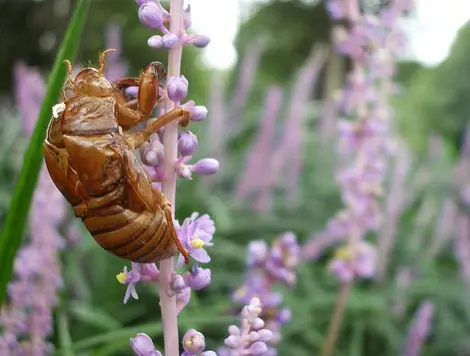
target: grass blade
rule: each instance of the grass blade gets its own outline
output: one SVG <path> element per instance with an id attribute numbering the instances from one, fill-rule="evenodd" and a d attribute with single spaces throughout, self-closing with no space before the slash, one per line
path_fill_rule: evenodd
<path id="1" fill-rule="evenodd" d="M 14 258 L 19 247 L 26 225 L 30 206 L 42 163 L 42 145 L 51 115 L 51 108 L 57 102 L 66 73 L 66 67 L 63 63 L 64 59 L 73 60 L 76 52 L 88 11 L 90 0 L 80 0 L 76 8 L 59 51 L 52 71 L 49 77 L 47 91 L 39 113 L 39 117 L 25 153 L 22 167 L 13 195 L 5 222 L 0 237 L 0 259 L 1 263 L 0 274 L 0 306 L 5 298 L 7 285 L 11 277 Z"/>

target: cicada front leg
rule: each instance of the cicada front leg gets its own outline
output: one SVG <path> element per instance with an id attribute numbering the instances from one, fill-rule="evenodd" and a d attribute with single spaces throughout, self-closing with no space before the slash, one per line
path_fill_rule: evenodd
<path id="1" fill-rule="evenodd" d="M 190 113 L 188 109 L 179 108 L 170 111 L 162 115 L 158 118 L 152 122 L 145 128 L 138 132 L 125 132 L 125 138 L 127 142 L 131 149 L 135 149 L 139 147 L 144 143 L 149 140 L 150 136 L 155 133 L 164 126 L 174 121 L 179 120 L 180 125 L 184 127 L 188 125 L 190 117 Z"/>
<path id="2" fill-rule="evenodd" d="M 159 80 L 158 76 L 161 71 L 162 64 L 158 62 L 153 62 L 143 71 L 139 78 L 134 78 L 130 77 L 120 79 L 114 82 L 113 85 L 117 91 L 116 96 L 118 101 L 117 108 L 117 118 L 119 123 L 123 128 L 127 128 L 135 126 L 142 121 L 148 119 L 152 113 L 160 98 L 159 93 Z M 132 86 L 138 86 L 138 95 L 136 101 L 126 101 L 123 93 L 122 92 L 123 89 Z M 132 107 L 137 104 L 136 108 Z"/>

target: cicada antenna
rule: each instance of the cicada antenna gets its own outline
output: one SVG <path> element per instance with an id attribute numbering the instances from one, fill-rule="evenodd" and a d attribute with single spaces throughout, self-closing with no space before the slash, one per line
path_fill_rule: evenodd
<path id="1" fill-rule="evenodd" d="M 66 59 L 63 63 L 67 64 L 68 78 L 72 85 L 74 85 L 73 71 L 71 62 L 70 61 Z"/>
<path id="2" fill-rule="evenodd" d="M 100 69 L 99 71 L 102 75 L 104 71 L 105 57 L 105 56 L 116 51 L 116 49 L 114 49 L 110 48 L 102 52 L 99 57 L 100 65 Z"/>

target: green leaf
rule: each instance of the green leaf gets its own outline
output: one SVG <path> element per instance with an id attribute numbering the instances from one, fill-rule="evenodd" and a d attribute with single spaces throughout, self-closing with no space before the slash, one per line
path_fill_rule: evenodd
<path id="1" fill-rule="evenodd" d="M 116 319 L 112 316 L 108 314 L 104 311 L 98 308 L 94 308 L 84 303 L 76 302 L 70 304 L 69 308 L 71 313 L 75 319 L 92 326 L 98 327 L 106 331 L 111 331 L 117 329 L 121 327 L 121 323 Z"/>
<path id="2" fill-rule="evenodd" d="M 76 8 L 61 46 L 48 81 L 49 85 L 39 113 L 39 117 L 25 153 L 23 164 L 13 195 L 7 216 L 0 237 L 0 260 L 2 264 L 0 271 L 0 305 L 5 300 L 7 284 L 11 277 L 14 258 L 21 243 L 22 236 L 25 230 L 30 206 L 42 163 L 42 147 L 51 113 L 52 106 L 56 104 L 66 75 L 66 66 L 62 63 L 66 59 L 73 60 L 75 55 L 90 5 L 90 0 L 80 0 Z"/>
<path id="3" fill-rule="evenodd" d="M 58 326 L 59 341 L 62 349 L 68 350 L 64 353 L 64 356 L 72 356 L 75 354 L 71 351 L 68 351 L 71 349 L 72 343 L 69 327 L 69 325 L 66 314 L 62 308 L 60 308 L 57 314 Z"/>

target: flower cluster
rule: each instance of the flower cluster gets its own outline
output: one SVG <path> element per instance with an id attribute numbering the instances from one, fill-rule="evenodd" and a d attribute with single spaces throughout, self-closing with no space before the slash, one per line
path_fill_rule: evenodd
<path id="1" fill-rule="evenodd" d="M 185 45 L 192 45 L 199 48 L 206 47 L 211 40 L 206 36 L 190 34 L 186 32 L 191 27 L 191 16 L 190 7 L 183 8 L 183 1 L 171 1 L 169 12 L 156 0 L 137 0 L 139 21 L 146 27 L 160 32 L 148 38 L 148 45 L 153 48 L 163 48 L 169 50 L 168 74 L 159 72 L 161 86 L 159 90 L 160 102 L 165 102 L 160 107 L 160 115 L 178 107 L 188 110 L 192 121 L 203 121 L 208 113 L 204 106 L 196 106 L 192 100 L 181 104 L 188 94 L 189 83 L 186 77 L 180 74 L 181 48 Z M 122 284 L 128 284 L 124 300 L 125 304 L 131 296 L 138 298 L 135 287 L 138 282 L 158 282 L 164 330 L 165 353 L 175 354 L 178 347 L 173 341 L 177 339 L 177 316 L 190 300 L 191 290 L 201 290 L 211 283 L 211 270 L 195 264 L 191 269 L 180 274 L 174 271 L 172 261 L 161 261 L 160 270 L 154 263 L 148 264 L 132 263 L 132 269 L 128 272 L 126 267 L 117 277 Z M 191 180 L 193 174 L 210 175 L 217 173 L 220 163 L 212 158 L 203 158 L 191 164 L 190 162 L 198 146 L 198 139 L 191 131 L 179 132 L 164 127 L 139 148 L 141 159 L 155 188 L 161 190 L 167 197 L 174 208 L 173 197 L 176 177 Z M 181 223 L 174 221 L 176 232 L 181 243 L 195 261 L 202 264 L 210 262 L 210 257 L 204 248 L 212 246 L 212 239 L 215 232 L 215 224 L 209 216 L 195 213 Z M 202 355 L 209 356 L 216 354 L 212 351 L 204 351 L 205 343 L 203 335 L 195 330 L 189 330 L 183 338 L 184 356 Z M 161 355 L 155 348 L 151 339 L 146 334 L 139 334 L 131 340 L 131 345 L 136 355 Z M 184 257 L 180 254 L 176 267 L 183 267 Z M 137 92 L 135 87 L 130 87 L 127 94 L 133 95 Z M 174 304 L 176 302 L 176 315 Z"/>
<path id="2" fill-rule="evenodd" d="M 62 282 L 58 252 L 64 245 L 59 229 L 65 220 L 67 211 L 65 201 L 53 183 L 45 167 L 42 168 L 32 202 L 29 223 L 30 227 L 29 242 L 19 250 L 14 263 L 14 279 L 8 284 L 8 296 L 9 302 L 1 307 L 0 316 L 0 355 L 42 355 L 51 354 L 54 346 L 46 340 L 52 332 L 52 325 L 53 309 L 58 303 L 57 293 L 62 286 Z M 38 73 L 19 64 L 16 69 L 17 81 L 17 96 L 18 106 L 21 110 L 22 126 L 27 133 L 31 135 L 39 110 L 39 106 L 44 94 L 44 84 Z"/>
<path id="3" fill-rule="evenodd" d="M 175 222 L 177 233 L 183 245 L 190 253 L 193 259 L 200 263 L 206 263 L 210 262 L 210 257 L 204 247 L 208 246 L 212 246 L 212 240 L 215 229 L 214 223 L 207 214 L 201 216 L 197 213 L 193 213 L 191 217 L 185 219 L 181 227 L 177 221 Z M 173 274 L 171 286 L 172 290 L 177 296 L 179 304 L 179 312 L 189 302 L 190 290 L 200 290 L 208 286 L 211 280 L 211 270 L 194 265 L 191 270 L 183 273 L 183 275 Z M 138 296 L 135 287 L 138 282 L 158 282 L 160 273 L 155 263 L 145 264 L 131 263 L 131 271 L 127 271 L 127 266 L 125 266 L 123 271 L 116 276 L 119 282 L 128 286 L 123 300 L 126 304 L 130 296 L 137 300 Z M 182 266 L 184 259 L 180 254 L 177 266 Z"/>
<path id="4" fill-rule="evenodd" d="M 179 37 L 168 30 L 167 26 L 170 21 L 170 15 L 157 0 L 138 0 L 139 9 L 138 13 L 139 19 L 143 25 L 151 29 L 159 30 L 163 36 L 155 35 L 149 38 L 148 43 L 150 47 L 172 49 L 177 45 L 193 45 L 200 48 L 206 47 L 211 40 L 206 36 L 200 35 L 189 35 L 184 33 Z M 192 179 L 192 172 L 203 175 L 211 175 L 217 173 L 219 166 L 218 160 L 210 158 L 201 159 L 193 164 L 187 164 L 191 159 L 198 145 L 197 137 L 190 131 L 179 133 L 178 142 L 178 151 L 180 156 L 174 166 L 177 176 L 187 179 Z M 143 163 L 147 166 L 147 171 L 158 187 L 158 183 L 165 179 L 164 172 L 164 162 L 163 129 L 157 134 L 153 135 L 150 141 L 141 147 L 140 151 Z M 176 76 L 170 76 L 166 80 L 166 88 L 161 88 L 162 99 L 167 98 L 176 104 L 184 100 L 188 94 L 189 83 L 184 75 Z M 207 114 L 207 109 L 202 106 L 196 106 L 193 101 L 188 101 L 180 106 L 191 111 L 191 121 L 199 121 L 204 120 Z M 191 14 L 189 5 L 184 12 L 184 31 L 188 30 L 191 25 Z M 131 87 L 128 93 L 135 93 L 135 88 Z"/>
<path id="5" fill-rule="evenodd" d="M 255 298 L 259 299 L 263 305 L 263 309 L 260 316 L 264 321 L 264 327 L 272 332 L 273 336 L 269 340 L 268 346 L 270 354 L 275 351 L 275 346 L 280 340 L 280 330 L 283 324 L 287 323 L 290 319 L 290 310 L 282 306 L 283 299 L 281 294 L 273 291 L 273 286 L 277 284 L 285 285 L 289 287 L 293 286 L 296 280 L 296 272 L 300 259 L 300 248 L 293 233 L 287 232 L 278 237 L 273 243 L 270 250 L 265 241 L 252 241 L 249 246 L 247 260 L 247 270 L 244 285 L 239 288 L 234 292 L 232 297 L 233 301 L 239 305 L 247 305 Z M 226 342 L 227 347 L 232 344 Z"/>
<path id="6" fill-rule="evenodd" d="M 256 356 L 261 356 L 274 355 L 275 351 L 267 345 L 272 342 L 276 337 L 263 318 L 263 306 L 261 301 L 255 297 L 250 300 L 249 304 L 245 305 L 242 310 L 240 316 L 240 327 L 232 324 L 228 329 L 229 335 L 224 342 L 228 348 L 221 348 L 218 352 L 218 356 L 241 356 L 245 355 Z"/>
<path id="7" fill-rule="evenodd" d="M 399 50 L 403 48 L 403 34 L 396 25 L 397 19 L 405 12 L 411 9 L 412 1 L 392 1 L 382 9 L 377 17 L 360 13 L 358 1 L 341 1 L 329 0 L 328 7 L 333 20 L 347 20 L 350 28 L 336 27 L 334 34 L 335 44 L 338 52 L 349 57 L 352 61 L 352 71 L 348 74 L 345 88 L 338 95 L 337 102 L 340 110 L 346 118 L 338 121 L 339 135 L 339 149 L 341 168 L 337 178 L 345 208 L 330 220 L 321 236 L 327 236 L 333 241 L 347 237 L 351 244 L 346 254 L 340 253 L 331 264 L 331 269 L 343 281 L 356 277 L 370 277 L 375 273 L 372 269 L 363 274 L 354 259 L 363 260 L 364 245 L 355 246 L 369 231 L 377 231 L 382 222 L 381 206 L 380 201 L 389 158 L 393 151 L 390 129 L 391 112 L 387 100 L 393 89 L 391 78 L 394 74 L 394 58 Z M 304 255 L 307 259 L 318 254 L 316 243 L 313 239 L 305 248 Z M 375 267 L 375 254 L 372 247 L 367 247 L 367 269 Z M 347 273 L 346 267 L 352 268 Z"/>
<path id="8" fill-rule="evenodd" d="M 209 350 L 205 352 L 205 338 L 203 334 L 194 329 L 189 329 L 182 338 L 182 344 L 184 351 L 180 356 L 217 356 L 216 352 Z M 138 333 L 135 337 L 130 339 L 131 348 L 136 356 L 162 356 L 161 352 L 157 350 L 151 338 L 146 333 Z"/>
<path id="9" fill-rule="evenodd" d="M 432 325 L 432 320 L 434 315 L 435 309 L 434 303 L 428 300 L 424 300 L 420 305 L 409 328 L 407 338 L 404 346 L 403 355 L 410 356 L 417 356 L 421 354 L 421 350 L 423 345 L 430 333 Z"/>
<path id="10" fill-rule="evenodd" d="M 342 282 L 348 283 L 357 278 L 370 278 L 374 276 L 376 268 L 376 249 L 371 245 L 364 241 L 360 241 L 358 244 L 348 245 L 338 248 L 333 259 L 330 263 L 329 267 L 333 274 Z"/>

